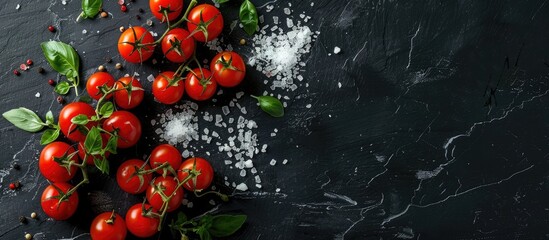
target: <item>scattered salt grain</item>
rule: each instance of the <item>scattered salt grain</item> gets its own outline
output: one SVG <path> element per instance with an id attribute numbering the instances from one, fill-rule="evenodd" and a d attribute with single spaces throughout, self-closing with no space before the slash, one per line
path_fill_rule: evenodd
<path id="1" fill-rule="evenodd" d="M 64 6 L 65 5 L 68 3 L 66 2 L 68 1 L 64 0 L 61 2 Z"/>
<path id="2" fill-rule="evenodd" d="M 247 176 L 246 175 L 246 170 L 242 169 L 240 172 L 240 176 L 243 177 Z"/>
<path id="3" fill-rule="evenodd" d="M 341 82 L 338 82 L 338 87 L 341 88 L 342 86 Z"/>
<path id="4" fill-rule="evenodd" d="M 237 190 L 242 191 L 246 191 L 248 190 L 248 186 L 244 183 L 241 183 L 237 185 L 236 188 Z"/>
<path id="5" fill-rule="evenodd" d="M 153 82 L 155 79 L 155 78 L 151 73 L 147 78 L 147 79 L 149 82 Z"/>
<path id="6" fill-rule="evenodd" d="M 255 178 L 255 182 L 257 183 L 261 183 L 261 179 L 259 175 L 256 175 Z"/>
<path id="7" fill-rule="evenodd" d="M 284 165 L 288 163 L 288 160 L 286 159 L 284 159 L 282 163 Z"/>
<path id="8" fill-rule="evenodd" d="M 311 104 L 307 104 L 306 107 L 307 108 L 309 109 L 313 106 Z"/>
<path id="9" fill-rule="evenodd" d="M 339 54 L 341 52 L 341 48 L 340 48 L 336 46 L 337 47 L 335 47 L 333 52 L 335 53 L 333 54 Z"/>
<path id="10" fill-rule="evenodd" d="M 290 15 L 291 14 L 291 10 L 288 8 L 284 8 L 283 10 L 286 15 Z"/>
<path id="11" fill-rule="evenodd" d="M 277 191 L 277 193 L 281 191 L 281 189 L 280 188 L 276 188 L 275 191 L 276 193 Z"/>
<path id="12" fill-rule="evenodd" d="M 192 208 L 194 206 L 193 202 L 188 202 L 187 205 L 188 208 Z"/>
<path id="13" fill-rule="evenodd" d="M 254 167 L 249 171 L 253 174 L 256 174 L 257 173 L 257 169 Z"/>
<path id="14" fill-rule="evenodd" d="M 272 166 L 275 166 L 277 161 L 274 159 L 273 158 L 270 162 L 271 167 Z"/>
<path id="15" fill-rule="evenodd" d="M 257 189 L 258 188 L 261 189 L 262 187 L 262 185 L 261 184 L 257 184 L 255 185 Z"/>
<path id="16" fill-rule="evenodd" d="M 237 92 L 236 94 L 236 98 L 239 99 L 245 94 L 245 93 L 241 91 L 242 92 Z"/>
<path id="17" fill-rule="evenodd" d="M 19 5 L 21 4 L 17 4 L 15 9 L 18 10 L 19 10 L 21 6 Z"/>
<path id="18" fill-rule="evenodd" d="M 40 92 L 37 92 L 35 95 L 36 98 L 39 98 L 41 96 Z"/>
<path id="19" fill-rule="evenodd" d="M 250 158 L 248 161 L 247 159 L 244 163 L 245 168 L 252 168 L 253 166 L 253 162 Z"/>

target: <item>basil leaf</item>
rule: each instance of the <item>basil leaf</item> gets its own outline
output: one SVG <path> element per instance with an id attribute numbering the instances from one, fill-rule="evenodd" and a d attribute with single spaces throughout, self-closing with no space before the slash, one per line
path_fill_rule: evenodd
<path id="1" fill-rule="evenodd" d="M 74 78 L 78 78 L 79 62 L 79 57 L 76 51 L 69 45 L 62 42 L 51 41 L 41 43 L 41 47 L 44 55 L 46 59 L 53 69 L 62 75 L 65 75 L 69 80 L 74 81 Z"/>
<path id="2" fill-rule="evenodd" d="M 52 112 L 51 110 L 47 112 L 45 118 L 46 116 L 46 124 L 53 124 L 54 122 L 54 117 Z"/>
<path id="3" fill-rule="evenodd" d="M 226 237 L 234 234 L 237 230 L 241 228 L 244 222 L 246 221 L 247 217 L 246 215 L 217 215 L 212 217 L 212 224 L 208 231 L 211 235 L 218 238 L 221 237 Z"/>
<path id="4" fill-rule="evenodd" d="M 187 221 L 187 216 L 182 212 L 178 212 L 177 216 L 177 220 L 173 223 L 176 225 L 181 225 Z"/>
<path id="5" fill-rule="evenodd" d="M 240 20 L 243 25 L 244 29 L 247 33 L 247 34 L 252 35 L 256 32 L 258 25 L 258 14 L 256 8 L 251 2 L 250 0 L 245 0 L 241 5 L 239 14 Z"/>
<path id="6" fill-rule="evenodd" d="M 112 102 L 106 102 L 106 103 L 102 105 L 99 111 L 99 113 L 102 117 L 107 118 L 111 116 L 114 111 L 114 106 Z"/>
<path id="7" fill-rule="evenodd" d="M 71 119 L 71 123 L 78 125 L 86 125 L 89 121 L 88 116 L 84 114 L 79 114 Z"/>
<path id="8" fill-rule="evenodd" d="M 45 123 L 39 118 L 37 114 L 30 110 L 21 106 L 20 108 L 10 110 L 2 114 L 3 117 L 17 127 L 28 132 L 36 132 L 40 131 L 44 127 Z"/>
<path id="9" fill-rule="evenodd" d="M 71 87 L 70 86 L 68 82 L 64 81 L 61 82 L 55 86 L 54 91 L 57 93 L 61 95 L 66 95 L 69 91 Z"/>
<path id="10" fill-rule="evenodd" d="M 48 129 L 42 134 L 40 142 L 41 145 L 45 145 L 50 143 L 54 141 L 58 138 L 60 133 L 60 129 L 56 128 L 58 129 Z"/>
<path id="11" fill-rule="evenodd" d="M 209 231 L 203 228 L 199 228 L 197 231 L 198 234 L 201 240 L 211 240 L 211 234 L 208 232 Z"/>
<path id="12" fill-rule="evenodd" d="M 270 96 L 261 96 L 257 97 L 255 96 L 251 96 L 256 99 L 257 99 L 260 105 L 260 107 L 263 111 L 267 113 L 273 117 L 280 117 L 284 116 L 284 109 L 283 105 L 277 98 Z"/>
<path id="13" fill-rule="evenodd" d="M 230 1 L 228 0 L 213 0 L 214 2 L 220 4 L 225 3 Z"/>
<path id="14" fill-rule="evenodd" d="M 114 154 L 117 154 L 117 147 L 118 137 L 116 136 L 111 136 L 108 141 L 105 147 L 105 150 L 103 151 L 107 152 L 107 151 Z"/>
<path id="15" fill-rule="evenodd" d="M 92 98 L 88 96 L 80 96 L 78 100 L 80 102 L 82 102 L 90 104 L 92 103 Z"/>
<path id="16" fill-rule="evenodd" d="M 82 12 L 81 16 L 84 18 L 92 18 L 96 16 L 99 12 L 102 5 L 102 0 L 82 0 Z"/>
<path id="17" fill-rule="evenodd" d="M 95 166 L 99 169 L 102 173 L 107 174 L 109 173 L 110 167 L 108 161 L 103 157 L 101 158 L 95 158 L 94 161 Z"/>
<path id="18" fill-rule="evenodd" d="M 84 145 L 86 152 L 91 155 L 96 155 L 101 153 L 102 147 L 103 146 L 102 139 L 100 132 L 100 130 L 96 127 L 92 127 L 85 138 Z"/>

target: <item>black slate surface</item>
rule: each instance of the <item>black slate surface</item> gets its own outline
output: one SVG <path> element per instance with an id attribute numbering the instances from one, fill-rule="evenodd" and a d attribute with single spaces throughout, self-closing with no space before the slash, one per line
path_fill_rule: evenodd
<path id="1" fill-rule="evenodd" d="M 235 92 L 242 90 L 248 93 L 243 101 L 258 124 L 261 143 L 269 143 L 269 152 L 255 158 L 255 165 L 262 173 L 263 188 L 235 194 L 230 202 L 219 205 L 218 211 L 246 213 L 249 217 L 245 227 L 230 239 L 548 239 L 548 122 L 547 105 L 548 81 L 549 3 L 545 1 L 353 1 L 316 0 L 311 8 L 310 1 L 275 1 L 256 3 L 261 14 L 284 16 L 281 10 L 291 2 L 294 16 L 304 11 L 313 18 L 307 25 L 313 30 L 321 32 L 310 54 L 306 55 L 303 75 L 309 87 L 289 93 L 287 116 L 281 119 L 272 119 L 256 109 L 248 94 L 260 94 L 269 87 L 262 82 L 267 78 L 256 70 L 249 71 L 245 84 L 238 89 L 226 91 L 217 104 L 201 102 L 200 109 L 220 112 L 219 105 L 233 98 Z M 146 11 L 141 21 L 135 18 L 138 7 L 148 10 L 147 1 L 137 0 L 126 13 L 120 13 L 115 1 L 105 1 L 105 9 L 113 13 L 111 18 L 75 22 L 81 1 L 72 0 L 65 6 L 58 0 L 9 1 L 0 6 L 0 22 L 3 32 L 0 36 L 0 112 L 23 105 L 44 115 L 49 108 L 56 113 L 61 109 L 46 80 L 58 76 L 50 69 L 41 54 L 39 43 L 51 39 L 69 42 L 78 50 L 82 61 L 82 74 L 87 77 L 107 56 L 121 62 L 116 50 L 119 25 L 143 25 L 151 15 Z M 86 239 L 94 208 L 87 207 L 93 196 L 106 193 L 108 202 L 123 215 L 129 206 L 143 199 L 121 193 L 112 177 L 93 174 L 95 182 L 80 191 L 83 200 L 76 216 L 65 222 L 48 221 L 40 209 L 39 196 L 47 184 L 37 169 L 37 158 L 41 149 L 38 135 L 27 134 L 0 120 L 2 158 L 0 162 L 0 239 L 22 239 L 26 232 L 34 234 L 36 239 Z M 136 147 L 118 155 L 120 159 L 139 157 L 149 152 L 158 142 L 149 121 L 168 108 L 152 101 L 149 93 L 145 102 L 136 111 L 144 122 L 146 138 Z M 223 177 L 254 185 L 253 177 L 242 178 L 214 154 L 211 158 L 217 173 L 216 183 L 223 187 Z M 139 72 L 142 78 L 174 66 L 154 66 L 149 62 L 142 65 L 127 64 L 124 72 L 114 71 L 114 64 L 105 64 L 117 78 L 126 73 Z M 46 75 L 40 75 L 33 69 L 16 78 L 11 72 L 29 57 L 48 70 Z M 34 211 L 40 215 L 40 220 L 20 225 L 17 218 Z M 236 19 L 238 4 L 229 4 L 224 11 L 226 19 Z M 197 202 L 189 214 L 196 214 L 212 208 L 211 204 Z M 226 40 L 234 45 L 244 33 L 236 29 Z M 7 184 L 19 179 L 24 187 L 15 192 L 8 189 Z M 236 49 L 249 58 L 252 50 L 247 46 Z M 54 35 L 46 29 L 51 23 L 60 29 Z M 336 45 L 342 49 L 341 54 L 328 56 Z M 274 11 L 267 14 L 265 4 L 275 5 Z M 18 171 L 10 168 L 14 161 L 23 167 Z M 268 136 L 275 127 L 279 130 L 276 138 Z M 280 160 L 276 166 L 268 165 L 271 158 Z M 152 31 L 161 32 L 163 27 L 156 23 Z M 205 146 L 205 150 L 215 152 L 216 146 Z M 284 157 L 290 160 L 286 166 L 279 163 Z M 170 239 L 169 234 L 163 234 L 157 239 Z M 211 56 L 211 52 L 203 50 L 204 56 Z M 232 188 L 221 188 L 231 194 Z"/>

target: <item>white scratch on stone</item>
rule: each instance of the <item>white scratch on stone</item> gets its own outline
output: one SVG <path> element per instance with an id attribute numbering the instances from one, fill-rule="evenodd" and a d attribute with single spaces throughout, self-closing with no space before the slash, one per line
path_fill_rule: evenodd
<path id="1" fill-rule="evenodd" d="M 359 55 L 365 48 L 368 41 L 365 41 L 362 47 L 357 53 L 354 57 L 353 60 L 354 61 L 356 61 L 356 59 Z"/>
<path id="2" fill-rule="evenodd" d="M 417 29 L 415 33 L 412 37 L 410 41 L 410 48 L 408 56 L 409 59 L 406 68 L 407 70 L 410 67 L 411 63 L 412 54 L 414 46 L 414 40 L 417 36 L 421 28 L 421 24 L 419 24 Z"/>

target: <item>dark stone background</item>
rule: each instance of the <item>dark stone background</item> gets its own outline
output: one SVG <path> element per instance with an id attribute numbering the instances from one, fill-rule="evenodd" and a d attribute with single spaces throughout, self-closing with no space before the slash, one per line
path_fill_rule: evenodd
<path id="1" fill-rule="evenodd" d="M 266 13 L 265 2 L 255 1 L 261 14 L 283 16 L 282 9 L 290 2 L 295 15 L 304 11 L 313 18 L 307 25 L 321 33 L 310 54 L 304 59 L 308 64 L 303 75 L 310 86 L 288 94 L 291 98 L 285 118 L 271 119 L 257 109 L 248 94 L 260 94 L 269 87 L 262 83 L 266 77 L 250 68 L 246 83 L 218 98 L 220 104 L 228 102 L 238 90 L 248 93 L 243 101 L 258 124 L 261 143 L 269 143 L 269 152 L 255 159 L 256 167 L 262 172 L 263 188 L 235 194 L 230 202 L 221 205 L 218 211 L 244 213 L 249 216 L 246 226 L 229 239 L 549 239 L 548 168 L 549 144 L 547 104 L 548 83 L 549 3 L 545 0 L 499 1 L 418 1 L 316 0 L 312 8 L 309 1 L 275 1 L 273 13 Z M 78 50 L 82 63 L 82 75 L 87 78 L 107 55 L 115 60 L 106 66 L 116 77 L 136 71 L 144 78 L 161 70 L 174 69 L 171 65 L 154 66 L 149 62 L 142 65 L 127 64 L 124 73 L 114 70 L 114 63 L 121 61 L 116 49 L 119 25 L 143 25 L 152 14 L 144 13 L 142 21 L 135 18 L 138 8 L 148 9 L 148 1 L 140 0 L 129 6 L 129 13 L 120 13 L 115 1 L 105 1 L 105 9 L 114 15 L 108 19 L 74 21 L 80 10 L 80 1 L 72 0 L 64 7 L 59 0 L 8 1 L 0 6 L 0 22 L 3 32 L 0 36 L 0 112 L 21 106 L 37 111 L 42 116 L 50 109 L 56 113 L 61 109 L 47 84 L 47 78 L 57 78 L 42 56 L 38 43 L 51 39 L 69 42 Z M 79 191 L 82 199 L 77 215 L 68 221 L 58 222 L 46 219 L 40 208 L 39 197 L 47 183 L 37 170 L 37 158 L 41 149 L 38 135 L 24 133 L 2 120 L 0 125 L 2 157 L 0 163 L 0 239 L 22 239 L 26 231 L 35 234 L 35 239 L 86 239 L 96 206 L 88 207 L 91 197 L 106 193 L 105 201 L 121 213 L 142 198 L 121 193 L 112 177 L 93 174 L 94 183 Z M 144 103 L 135 111 L 144 122 L 146 136 L 156 136 L 149 121 L 168 108 L 152 101 L 149 93 Z M 243 179 L 213 155 L 212 160 L 217 173 L 216 183 L 223 186 L 223 175 L 234 181 L 253 184 L 253 179 Z M 139 157 L 149 152 L 158 142 L 148 137 L 136 147 L 116 156 L 121 159 Z M 11 72 L 29 57 L 48 70 L 47 75 L 40 75 L 33 69 L 16 78 Z M 223 8 L 227 26 L 237 16 L 238 1 Z M 17 219 L 34 211 L 40 214 L 40 220 L 21 226 Z M 206 202 L 195 201 L 195 207 L 187 213 L 196 215 L 213 207 Z M 244 32 L 236 28 L 225 41 L 235 45 Z M 221 112 L 217 105 L 208 102 L 200 104 L 200 110 Z M 18 179 L 24 186 L 16 192 L 10 191 L 6 185 Z M 291 160 L 287 165 L 268 166 L 271 158 Z M 236 49 L 249 58 L 251 47 L 245 46 Z M 335 46 L 343 48 L 341 54 L 328 56 Z M 60 30 L 53 35 L 46 29 L 52 23 Z M 20 171 L 11 170 L 10 165 L 15 161 L 23 167 Z M 273 128 L 280 129 L 277 138 L 268 137 Z M 153 31 L 162 32 L 163 25 L 155 24 Z M 169 239 L 171 235 L 164 233 L 157 239 Z M 203 50 L 203 56 L 212 56 L 211 52 Z M 144 80 L 145 88 L 150 89 L 150 83 Z M 88 29 L 88 35 L 82 35 L 82 29 Z M 43 94 L 40 98 L 33 97 L 36 92 Z M 216 146 L 204 146 L 214 152 Z"/>

